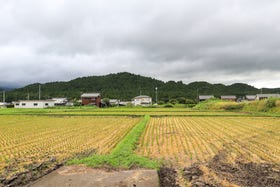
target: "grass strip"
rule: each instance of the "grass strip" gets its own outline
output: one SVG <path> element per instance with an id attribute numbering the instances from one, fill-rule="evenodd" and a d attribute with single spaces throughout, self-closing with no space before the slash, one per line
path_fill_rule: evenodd
<path id="1" fill-rule="evenodd" d="M 88 166 L 97 167 L 110 167 L 127 169 L 140 167 L 141 168 L 159 169 L 160 165 L 159 161 L 154 161 L 144 157 L 135 154 L 134 151 L 136 149 L 138 141 L 141 135 L 145 128 L 148 121 L 149 121 L 150 117 L 149 115 L 145 115 L 143 119 L 120 141 L 110 154 L 106 155 L 93 155 L 89 157 L 81 159 L 74 159 L 68 162 L 68 164 L 84 164 Z"/>

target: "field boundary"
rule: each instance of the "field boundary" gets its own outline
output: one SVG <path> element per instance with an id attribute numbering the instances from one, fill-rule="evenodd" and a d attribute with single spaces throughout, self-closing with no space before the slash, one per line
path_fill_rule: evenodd
<path id="1" fill-rule="evenodd" d="M 123 169 L 140 168 L 159 169 L 160 165 L 159 161 L 154 161 L 148 158 L 140 156 L 134 153 L 134 151 L 137 147 L 137 144 L 139 140 L 141 135 L 145 128 L 148 121 L 149 121 L 150 117 L 149 115 L 145 115 L 141 121 L 137 124 L 135 126 L 115 147 L 110 154 L 106 155 L 93 155 L 89 157 L 81 159 L 74 159 L 67 162 L 68 165 L 79 164 L 84 164 L 88 166 L 97 167 L 105 167 Z"/>
<path id="2" fill-rule="evenodd" d="M 280 115 L 266 114 L 261 113 L 241 114 L 203 114 L 199 115 L 193 114 L 176 114 L 176 112 L 173 114 L 164 114 L 160 115 L 154 114 L 149 114 L 150 117 L 173 117 L 171 116 L 178 117 L 269 117 L 280 118 Z M 131 114 L 127 113 L 121 114 L 78 114 L 55 114 L 49 113 L 42 114 L 38 113 L 24 114 L 17 113 L 13 114 L 1 114 L 0 112 L 0 116 L 51 116 L 56 117 L 79 116 L 83 116 L 87 117 L 91 116 L 100 117 L 115 117 L 113 116 L 120 117 L 125 117 L 123 116 L 132 117 L 142 117 L 146 115 L 142 114 Z"/>

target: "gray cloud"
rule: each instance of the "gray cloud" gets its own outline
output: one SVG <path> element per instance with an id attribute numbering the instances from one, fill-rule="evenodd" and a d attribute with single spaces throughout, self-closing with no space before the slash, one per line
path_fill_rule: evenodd
<path id="1" fill-rule="evenodd" d="M 193 0 L 187 1 L 180 0 L 170 1 L 127 0 L 115 1 L 87 0 L 81 1 L 67 0 L 0 0 L 0 85 L 6 86 L 11 85 L 20 86 L 28 83 L 67 80 L 80 76 L 99 75 L 115 72 L 125 71 L 150 76 L 164 80 L 182 80 L 186 83 L 199 80 L 229 84 L 236 82 L 244 82 L 259 87 L 280 87 L 280 58 L 279 15 L 280 2 L 276 0 L 267 1 L 261 0 L 231 0 L 227 1 L 215 0 L 210 2 Z"/>

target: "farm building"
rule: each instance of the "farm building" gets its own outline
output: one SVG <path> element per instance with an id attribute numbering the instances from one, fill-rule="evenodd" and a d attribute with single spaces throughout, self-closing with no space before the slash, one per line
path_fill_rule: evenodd
<path id="1" fill-rule="evenodd" d="M 235 101 L 237 100 L 237 97 L 234 95 L 222 95 L 221 98 L 222 100 Z"/>
<path id="2" fill-rule="evenodd" d="M 101 94 L 99 93 L 83 93 L 81 96 L 82 105 L 94 105 L 98 107 L 101 107 Z"/>
<path id="3" fill-rule="evenodd" d="M 120 106 L 124 106 L 131 105 L 133 103 L 130 101 L 120 101 L 119 104 Z"/>
<path id="4" fill-rule="evenodd" d="M 14 102 L 14 107 L 17 108 L 41 108 L 54 107 L 55 103 L 55 101 L 53 100 L 21 100 L 17 102 Z"/>
<path id="5" fill-rule="evenodd" d="M 267 99 L 272 97 L 276 98 L 280 98 L 280 94 L 257 94 L 256 96 L 256 100 L 260 100 Z"/>
<path id="6" fill-rule="evenodd" d="M 7 103 L 3 102 L 0 102 L 0 108 L 6 108 L 7 107 Z"/>
<path id="7" fill-rule="evenodd" d="M 51 99 L 55 101 L 55 106 L 65 106 L 66 105 L 68 101 L 67 98 L 53 98 Z"/>
<path id="8" fill-rule="evenodd" d="M 136 106 L 148 106 L 152 104 L 152 98 L 148 96 L 144 95 L 139 95 L 141 96 L 138 96 L 132 99 L 132 103 Z"/>
<path id="9" fill-rule="evenodd" d="M 256 95 L 246 95 L 245 98 L 245 100 L 249 101 L 253 101 L 256 100 Z"/>
<path id="10" fill-rule="evenodd" d="M 119 105 L 120 104 L 120 100 L 116 99 L 110 99 L 109 101 L 110 105 Z"/>
<path id="11" fill-rule="evenodd" d="M 202 102 L 200 101 L 205 101 L 209 99 L 216 98 L 212 95 L 199 95 L 199 101 Z"/>

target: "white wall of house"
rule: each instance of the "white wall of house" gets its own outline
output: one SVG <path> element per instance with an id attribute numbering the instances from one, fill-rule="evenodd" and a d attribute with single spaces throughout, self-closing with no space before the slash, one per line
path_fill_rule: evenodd
<path id="1" fill-rule="evenodd" d="M 25 101 L 21 101 L 15 102 L 14 107 L 17 108 L 41 108 L 54 107 L 54 105 L 55 101 L 53 100 L 37 100 L 35 101 L 31 100 L 27 100 Z"/>
<path id="2" fill-rule="evenodd" d="M 55 105 L 66 105 L 67 101 L 68 102 L 67 98 L 52 98 L 52 100 L 54 100 Z"/>
<path id="3" fill-rule="evenodd" d="M 133 99 L 133 104 L 136 106 L 140 106 L 138 105 L 144 106 L 148 106 L 152 104 L 152 98 L 148 96 L 138 96 Z"/>

